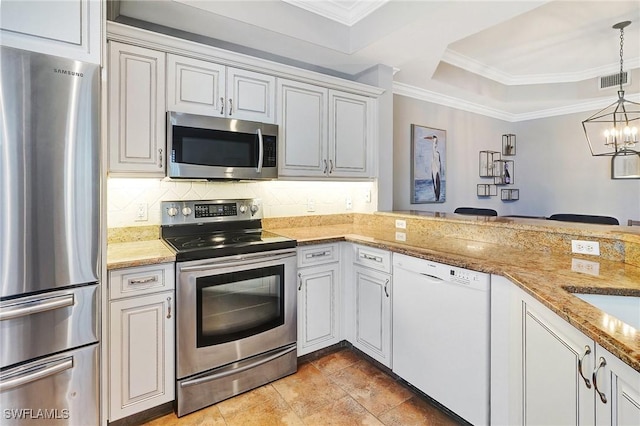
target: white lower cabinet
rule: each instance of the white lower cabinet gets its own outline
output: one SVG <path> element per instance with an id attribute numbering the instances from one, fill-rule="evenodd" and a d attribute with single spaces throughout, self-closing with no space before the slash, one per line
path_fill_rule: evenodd
<path id="1" fill-rule="evenodd" d="M 491 339 L 491 410 L 492 424 L 555 425 L 635 425 L 640 424 L 640 374 L 600 347 L 592 340 L 506 279 L 495 274 L 492 278 Z"/>
<path id="2" fill-rule="evenodd" d="M 353 311 L 353 345 L 387 367 L 391 367 L 391 353 L 392 349 L 391 330 L 391 307 L 392 277 L 389 270 L 380 270 L 380 265 L 387 265 L 390 269 L 390 253 L 386 251 L 362 246 L 354 245 L 354 265 L 352 271 L 352 281 L 353 291 L 352 295 L 353 299 L 352 307 Z"/>
<path id="3" fill-rule="evenodd" d="M 338 343 L 342 340 L 340 314 L 341 299 L 339 244 L 303 246 L 298 249 L 298 262 L 299 266 L 298 275 L 298 357 L 323 348 Z"/>
<path id="4" fill-rule="evenodd" d="M 109 396 L 108 417 L 111 422 L 174 400 L 175 373 L 174 368 L 175 324 L 174 263 L 161 265 L 156 265 L 109 271 L 109 289 L 110 293 L 109 312 L 108 352 L 109 376 Z M 129 290 L 123 294 L 122 289 Z"/>

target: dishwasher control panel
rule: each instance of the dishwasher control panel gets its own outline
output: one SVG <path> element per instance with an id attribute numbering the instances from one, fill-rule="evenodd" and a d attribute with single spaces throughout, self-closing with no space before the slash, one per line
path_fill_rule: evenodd
<path id="1" fill-rule="evenodd" d="M 454 282 L 460 284 L 469 284 L 475 282 L 480 282 L 480 274 L 473 271 L 460 269 L 455 269 L 451 268 L 449 274 L 449 281 Z"/>

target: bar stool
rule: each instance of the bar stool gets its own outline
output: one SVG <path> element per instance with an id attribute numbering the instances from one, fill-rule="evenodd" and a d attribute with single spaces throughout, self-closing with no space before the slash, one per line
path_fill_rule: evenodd
<path id="1" fill-rule="evenodd" d="M 608 216 L 587 215 L 575 214 L 553 214 L 546 219 L 551 220 L 570 222 L 588 223 L 599 224 L 615 225 L 619 225 L 619 222 L 616 218 Z"/>
<path id="2" fill-rule="evenodd" d="M 497 216 L 497 211 L 492 209 L 483 208 L 463 207 L 459 207 L 455 209 L 454 213 L 459 214 L 467 215 L 486 216 Z"/>

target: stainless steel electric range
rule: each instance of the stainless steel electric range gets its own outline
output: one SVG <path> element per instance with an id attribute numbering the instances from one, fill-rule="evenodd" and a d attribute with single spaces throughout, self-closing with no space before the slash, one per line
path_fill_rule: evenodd
<path id="1" fill-rule="evenodd" d="M 177 367 L 176 412 L 181 416 L 293 373 L 297 370 L 296 333 L 296 241 L 262 230 L 262 212 L 260 199 L 238 199 L 233 200 L 179 201 L 163 202 L 161 234 L 164 241 L 176 251 L 177 305 L 176 309 Z"/>

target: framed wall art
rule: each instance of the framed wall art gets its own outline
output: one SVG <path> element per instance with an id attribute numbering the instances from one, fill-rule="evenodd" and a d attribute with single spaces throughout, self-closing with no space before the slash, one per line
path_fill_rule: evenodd
<path id="1" fill-rule="evenodd" d="M 438 129 L 412 124 L 411 129 L 411 203 L 415 204 L 426 203 L 441 203 L 446 201 L 446 131 Z"/>

